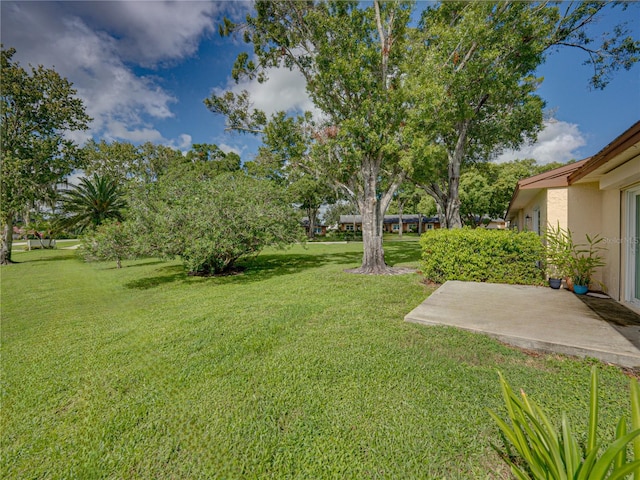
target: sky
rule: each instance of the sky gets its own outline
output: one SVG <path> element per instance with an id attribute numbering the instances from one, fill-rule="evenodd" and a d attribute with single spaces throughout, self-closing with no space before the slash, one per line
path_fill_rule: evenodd
<path id="1" fill-rule="evenodd" d="M 237 85 L 229 76 L 237 54 L 251 49 L 239 39 L 220 37 L 216 28 L 224 16 L 240 20 L 250 11 L 251 2 L 218 2 L 111 1 L 33 2 L 2 0 L 0 4 L 0 39 L 4 48 L 17 48 L 15 59 L 24 67 L 41 64 L 54 69 L 72 82 L 93 120 L 88 131 L 74 133 L 73 138 L 81 144 L 91 138 L 109 141 L 151 142 L 168 145 L 186 151 L 194 143 L 214 143 L 224 150 L 239 153 L 244 161 L 251 159 L 260 143 L 259 139 L 250 135 L 226 132 L 224 119 L 206 110 L 203 100 L 215 92 L 249 90 L 256 107 L 271 113 L 279 110 L 298 111 L 310 110 L 313 106 L 306 93 L 304 80 L 300 74 L 283 69 L 271 70 L 266 85 L 248 80 Z M 596 153 L 640 118 L 640 64 L 627 71 L 619 71 L 605 90 L 591 90 L 588 85 L 591 69 L 583 65 L 585 54 L 575 49 L 565 49 L 551 55 L 537 73 L 545 78 L 538 93 L 547 102 L 548 120 L 536 143 L 499 155 L 497 162 L 519 158 L 534 158 L 540 163 L 584 158 Z M 627 21 L 635 39 L 640 38 L 640 3 L 625 11 L 611 9 L 595 28 L 605 30 L 622 21 Z"/>

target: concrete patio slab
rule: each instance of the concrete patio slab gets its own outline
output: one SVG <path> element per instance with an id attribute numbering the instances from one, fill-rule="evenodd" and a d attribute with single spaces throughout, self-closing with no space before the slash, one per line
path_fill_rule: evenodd
<path id="1" fill-rule="evenodd" d="M 604 320 L 574 294 L 564 289 L 554 290 L 547 287 L 539 287 L 454 281 L 448 281 L 405 317 L 405 321 L 430 325 L 446 325 L 488 335 L 508 344 L 523 348 L 584 357 L 592 357 L 607 362 L 631 368 L 640 367 L 640 325 L 616 326 Z"/>

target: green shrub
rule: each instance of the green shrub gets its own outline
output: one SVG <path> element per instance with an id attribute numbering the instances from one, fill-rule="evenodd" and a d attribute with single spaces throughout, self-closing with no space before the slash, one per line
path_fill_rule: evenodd
<path id="1" fill-rule="evenodd" d="M 462 228 L 451 230 L 442 229 L 429 231 L 422 235 L 420 242 L 422 249 L 422 270 L 425 277 L 433 282 L 442 283 L 448 280 L 456 280 L 498 283 L 540 285 L 543 281 L 543 272 L 540 266 L 544 258 L 543 247 L 539 237 L 533 232 L 517 233 L 513 231 Z"/>
<path id="2" fill-rule="evenodd" d="M 116 261 L 117 269 L 122 267 L 122 260 L 129 259 L 133 259 L 137 257 L 136 244 L 136 233 L 133 225 L 128 222 L 121 222 L 117 220 L 108 219 L 93 230 L 90 230 L 81 237 L 81 245 L 80 254 L 88 261 L 101 260 L 99 261 L 111 260 Z"/>
<path id="3" fill-rule="evenodd" d="M 624 417 L 620 418 L 615 429 L 615 439 L 609 443 L 600 443 L 597 438 L 598 422 L 598 383 L 596 366 L 591 370 L 591 389 L 589 405 L 589 420 L 586 444 L 580 445 L 578 439 L 584 437 L 574 434 L 563 412 L 560 432 L 556 429 L 541 408 L 522 391 L 520 398 L 516 395 L 500 373 L 499 375 L 502 392 L 508 414 L 509 424 L 492 412 L 488 411 L 498 425 L 506 441 L 506 451 L 501 451 L 493 446 L 510 466 L 515 477 L 522 480 L 568 479 L 585 480 L 618 479 L 627 478 L 633 472 L 636 479 L 640 478 L 640 440 L 635 440 L 640 434 L 640 394 L 637 381 L 632 378 L 630 387 L 631 395 L 631 432 L 627 433 L 627 423 Z M 628 458 L 627 453 L 628 445 L 633 445 L 633 456 Z M 515 449 L 516 456 L 514 456 L 509 444 Z"/>
<path id="4" fill-rule="evenodd" d="M 130 209 L 138 227 L 139 236 L 148 246 L 147 254 L 168 258 L 179 256 L 190 273 L 198 275 L 212 275 L 232 271 L 239 259 L 255 255 L 267 246 L 284 246 L 300 241 L 304 233 L 284 189 L 270 181 L 252 178 L 242 172 L 222 174 L 208 178 L 186 168 L 165 175 L 156 183 L 148 186 L 148 191 L 133 199 Z"/>

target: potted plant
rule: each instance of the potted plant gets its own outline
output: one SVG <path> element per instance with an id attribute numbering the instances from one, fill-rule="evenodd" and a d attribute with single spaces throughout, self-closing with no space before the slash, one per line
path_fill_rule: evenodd
<path id="1" fill-rule="evenodd" d="M 571 278 L 573 270 L 572 267 L 573 254 L 575 247 L 573 243 L 571 232 L 569 230 L 562 229 L 559 224 L 555 227 L 549 225 L 545 232 L 546 253 L 547 267 L 547 274 L 549 279 L 549 283 L 552 288 L 559 288 L 563 278 Z"/>
<path id="2" fill-rule="evenodd" d="M 548 264 L 547 267 L 547 274 L 550 287 L 554 289 L 559 289 L 561 285 L 563 276 L 559 272 L 559 268 L 554 264 Z"/>
<path id="3" fill-rule="evenodd" d="M 586 238 L 588 243 L 574 246 L 571 264 L 574 294 L 586 294 L 588 290 L 594 273 L 597 268 L 605 265 L 602 257 L 599 253 L 605 248 L 601 243 L 605 240 L 598 235 L 591 237 L 587 233 Z"/>

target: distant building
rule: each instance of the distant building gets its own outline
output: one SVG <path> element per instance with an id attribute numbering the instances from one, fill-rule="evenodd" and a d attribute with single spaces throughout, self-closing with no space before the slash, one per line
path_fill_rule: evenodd
<path id="1" fill-rule="evenodd" d="M 314 227 L 314 236 L 325 236 L 327 232 L 327 226 L 318 221 Z M 302 226 L 305 228 L 306 235 L 309 236 L 309 232 L 310 224 L 308 217 L 303 217 L 301 221 Z"/>
<path id="2" fill-rule="evenodd" d="M 440 228 L 440 223 L 438 217 L 429 217 L 421 215 L 412 214 L 402 215 L 402 229 L 403 233 L 413 232 L 414 233 L 423 233 L 428 230 L 436 229 Z M 338 227 L 339 231 L 344 231 L 357 232 L 362 231 L 362 215 L 341 215 Z M 383 231 L 387 233 L 400 233 L 400 220 L 399 215 L 385 215 L 383 222 Z"/>

